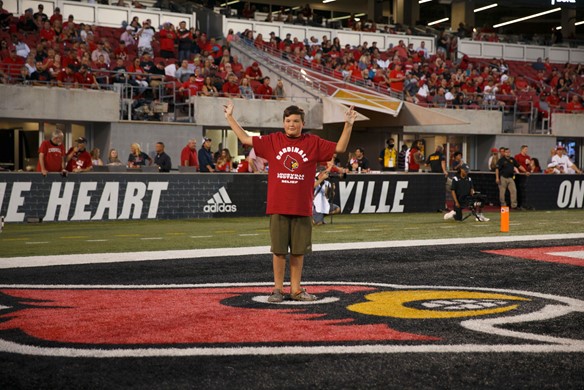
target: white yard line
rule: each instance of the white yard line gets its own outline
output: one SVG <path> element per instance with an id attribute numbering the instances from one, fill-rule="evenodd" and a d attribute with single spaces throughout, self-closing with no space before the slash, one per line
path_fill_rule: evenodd
<path id="1" fill-rule="evenodd" d="M 177 259 L 187 259 L 213 257 L 224 257 L 246 255 L 259 255 L 271 253 L 269 246 L 258 246 L 256 247 L 222 248 L 183 250 L 149 251 L 137 252 L 85 254 L 81 256 L 77 254 L 69 255 L 36 256 L 22 257 L 0 258 L 0 269 L 66 265 L 109 263 Z M 452 238 L 421 240 L 378 241 L 372 242 L 353 242 L 318 244 L 313 246 L 313 252 L 344 250 L 373 249 L 445 245 L 494 243 L 513 242 L 523 242 L 551 240 L 584 239 L 584 233 L 572 233 L 566 234 L 533 235 L 517 236 L 477 237 L 469 238 Z"/>

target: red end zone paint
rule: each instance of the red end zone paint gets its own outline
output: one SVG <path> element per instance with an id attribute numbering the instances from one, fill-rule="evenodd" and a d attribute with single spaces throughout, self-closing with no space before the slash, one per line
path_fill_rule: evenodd
<path id="1" fill-rule="evenodd" d="M 584 259 L 568 256 L 569 255 L 563 256 L 558 254 L 558 252 L 584 252 L 584 246 L 563 246 L 561 247 L 524 248 L 516 249 L 492 250 L 487 250 L 482 252 L 502 255 L 547 262 L 566 264 L 577 266 L 584 266 Z"/>
<path id="2" fill-rule="evenodd" d="M 437 340 L 437 338 L 397 331 L 382 323 L 357 325 L 354 316 L 348 311 L 342 313 L 343 318 L 325 319 L 326 314 L 310 312 L 309 308 L 271 305 L 264 307 L 238 307 L 225 305 L 222 301 L 246 294 L 266 295 L 266 287 L 234 287 L 229 288 L 123 289 L 4 289 L 0 292 L 16 299 L 27 307 L 0 316 L 0 331 L 18 329 L 34 338 L 55 342 L 103 345 L 191 344 L 232 343 L 297 342 L 399 340 Z M 313 286 L 310 291 L 319 294 L 348 294 L 373 292 L 375 288 L 356 286 Z"/>

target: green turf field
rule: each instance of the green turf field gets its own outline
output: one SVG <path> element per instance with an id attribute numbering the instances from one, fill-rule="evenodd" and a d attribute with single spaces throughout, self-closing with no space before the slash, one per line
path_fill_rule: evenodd
<path id="1" fill-rule="evenodd" d="M 42 223 L 36 224 L 7 224 L 0 236 L 0 257 L 112 252 L 259 246 L 269 245 L 268 217 L 254 218 L 228 218 L 201 220 L 159 221 L 135 221 Z M 475 222 L 470 218 L 463 222 L 444 221 L 441 213 L 339 215 L 334 217 L 332 225 L 328 216 L 326 225 L 315 227 L 313 231 L 313 243 L 355 242 L 434 238 L 573 233 L 584 233 L 584 210 L 560 211 L 532 211 L 511 213 L 510 233 L 500 233 L 499 213 L 484 213 L 492 221 L 485 223 Z"/>

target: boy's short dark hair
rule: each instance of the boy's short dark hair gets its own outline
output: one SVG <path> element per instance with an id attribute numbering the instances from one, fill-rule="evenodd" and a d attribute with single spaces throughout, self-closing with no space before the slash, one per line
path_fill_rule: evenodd
<path id="1" fill-rule="evenodd" d="M 300 115 L 301 117 L 302 122 L 304 122 L 304 118 L 305 116 L 304 110 L 297 106 L 293 105 L 288 107 L 284 110 L 283 117 L 284 120 L 288 117 L 292 115 Z"/>
<path id="2" fill-rule="evenodd" d="M 455 158 L 459 155 L 462 155 L 462 152 L 458 151 L 454 153 L 453 157 Z"/>

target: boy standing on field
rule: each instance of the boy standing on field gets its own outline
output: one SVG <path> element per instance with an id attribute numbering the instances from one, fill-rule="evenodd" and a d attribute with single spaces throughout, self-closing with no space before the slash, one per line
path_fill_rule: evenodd
<path id="1" fill-rule="evenodd" d="M 286 255 L 290 252 L 290 298 L 299 301 L 313 301 L 318 299 L 301 287 L 301 279 L 304 255 L 311 251 L 313 187 L 317 163 L 330 160 L 334 153 L 342 153 L 346 150 L 357 113 L 350 107 L 346 113 L 344 129 L 337 144 L 314 135 L 302 134 L 304 122 L 304 111 L 295 105 L 286 108 L 283 115 L 284 132 L 252 137 L 248 135 L 233 117 L 234 103 L 230 101 L 224 108 L 225 118 L 243 145 L 253 146 L 256 154 L 268 160 L 269 167 L 268 180 L 267 213 L 270 217 L 271 250 L 273 255 L 274 289 L 267 301 L 272 302 L 280 302 L 284 301 L 283 286 L 286 264 Z"/>

